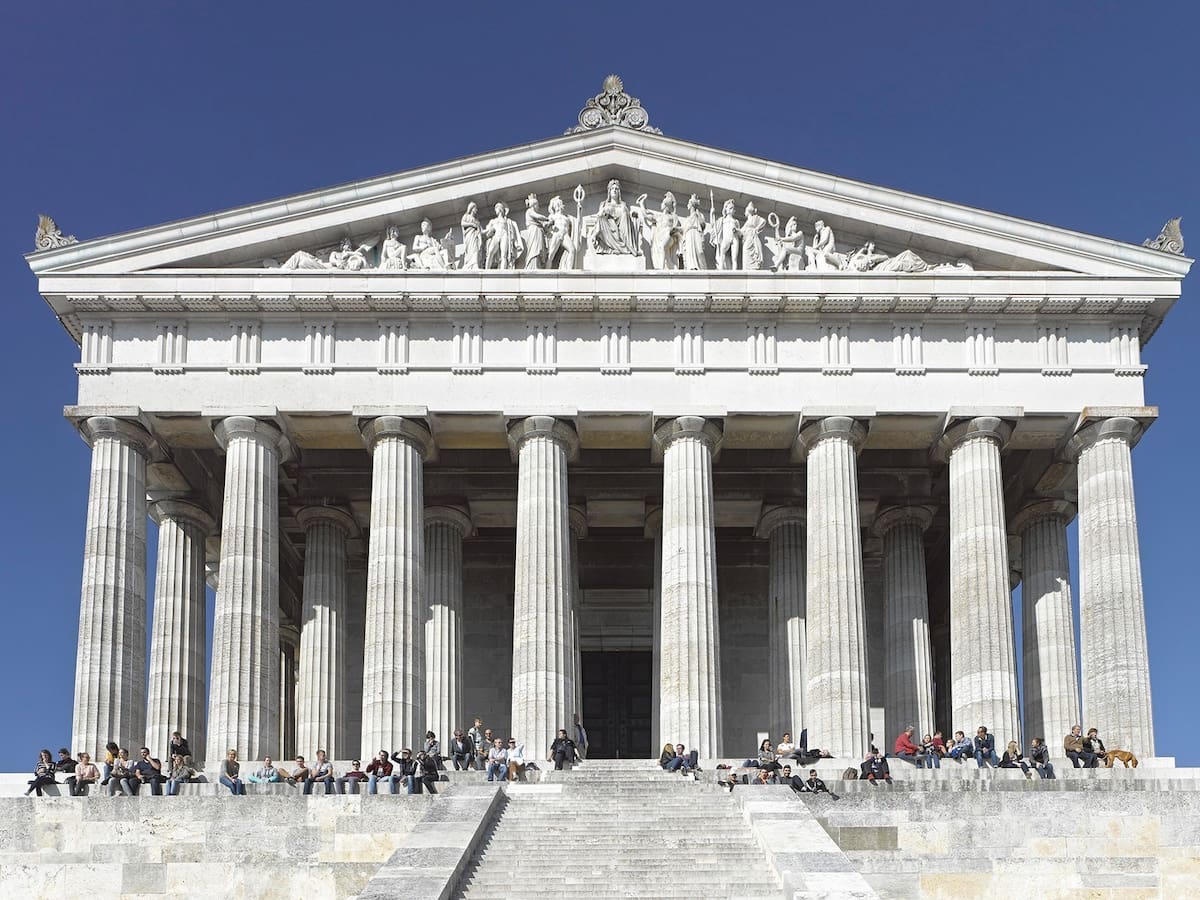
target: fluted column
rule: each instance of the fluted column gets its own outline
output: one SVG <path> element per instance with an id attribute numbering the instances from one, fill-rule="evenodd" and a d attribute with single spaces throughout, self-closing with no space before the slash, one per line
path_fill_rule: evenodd
<path id="1" fill-rule="evenodd" d="M 861 757 L 868 747 L 870 731 L 864 585 L 859 517 L 856 455 L 866 437 L 866 428 L 850 417 L 826 417 L 802 429 L 798 442 L 807 460 L 807 659 L 806 714 L 810 745 L 829 750 L 836 755 Z"/>
<path id="2" fill-rule="evenodd" d="M 579 613 L 581 601 L 579 544 L 581 540 L 587 537 L 588 531 L 586 513 L 578 507 L 569 507 L 570 545 L 570 575 L 571 601 L 568 608 L 570 619 L 569 635 L 571 639 L 570 668 L 570 676 L 574 689 L 568 719 L 572 724 L 576 714 L 583 720 L 582 695 L 582 668 Z M 576 734 L 572 728 L 567 728 L 573 740 Z"/>
<path id="3" fill-rule="evenodd" d="M 768 599 L 768 660 L 770 707 L 770 733 L 776 741 L 783 732 L 790 732 L 797 741 L 805 721 L 805 695 L 807 672 L 805 565 L 805 510 L 800 507 L 775 507 L 762 515 L 756 535 L 769 541 Z"/>
<path id="4" fill-rule="evenodd" d="M 314 758 L 317 749 L 325 749 L 331 759 L 345 757 L 358 752 L 358 748 L 340 746 L 345 699 L 343 673 L 346 663 L 344 638 L 347 600 L 347 539 L 358 531 L 353 518 L 343 510 L 325 506 L 310 506 L 297 511 L 297 519 L 305 531 L 305 546 L 301 629 L 299 649 L 299 680 L 296 693 L 296 743 L 300 752 Z"/>
<path id="5" fill-rule="evenodd" d="M 892 507 L 878 514 L 872 528 L 883 540 L 885 603 L 885 734 L 879 739 L 889 741 L 910 725 L 915 726 L 918 735 L 935 730 L 932 663 L 924 540 L 923 536 L 933 517 L 926 507 Z"/>
<path id="6" fill-rule="evenodd" d="M 216 438 L 226 453 L 219 584 L 214 617 L 206 760 L 209 766 L 218 765 L 229 748 L 237 748 L 243 759 L 255 759 L 280 752 L 279 643 L 278 468 L 288 452 L 288 443 L 273 425 L 244 416 L 224 418 L 215 428 Z"/>
<path id="7" fill-rule="evenodd" d="M 299 627 L 284 618 L 279 625 L 279 724 L 280 746 L 277 758 L 290 759 L 303 752 L 297 744 L 297 705 L 299 674 L 299 652 L 301 636 Z M 312 757 L 315 751 L 309 750 L 307 756 Z"/>
<path id="8" fill-rule="evenodd" d="M 652 608 L 652 660 L 651 711 L 651 746 L 654 751 L 660 750 L 664 742 L 660 729 L 661 673 L 661 602 L 662 552 L 662 507 L 656 507 L 647 514 L 644 527 L 644 536 L 653 541 L 653 568 L 651 592 Z"/>
<path id="9" fill-rule="evenodd" d="M 109 417 L 91 417 L 80 425 L 81 433 L 92 449 L 79 621 L 71 747 L 95 752 L 111 739 L 125 746 L 135 746 L 145 735 L 146 619 L 146 460 L 152 439 L 139 425 Z"/>
<path id="10" fill-rule="evenodd" d="M 1022 602 L 1022 628 L 1024 724 L 1029 737 L 1043 737 L 1052 742 L 1080 721 L 1076 654 L 1066 528 L 1075 513 L 1075 506 L 1064 500 L 1042 499 L 1025 506 L 1013 519 L 1013 528 L 1020 537 L 1023 575 Z"/>
<path id="11" fill-rule="evenodd" d="M 205 749 L 206 657 L 206 537 L 215 530 L 215 520 L 202 508 L 182 500 L 160 500 L 150 505 L 150 513 L 158 524 L 158 543 L 149 675 L 145 743 L 157 758 L 166 759 L 171 733 L 177 730 L 190 742 L 197 765 L 203 764 Z"/>
<path id="12" fill-rule="evenodd" d="M 457 507 L 427 507 L 424 512 L 424 539 L 426 598 L 429 610 L 425 623 L 426 675 L 426 718 L 428 730 L 434 731 L 444 748 L 451 739 L 455 728 L 464 727 L 462 704 L 463 630 L 463 539 L 472 533 L 473 526 L 467 513 Z"/>
<path id="13" fill-rule="evenodd" d="M 1068 448 L 1078 463 L 1080 575 L 1080 615 L 1082 711 L 1087 727 L 1097 727 L 1108 746 L 1128 749 L 1141 756 L 1153 756 L 1155 752 L 1142 578 L 1130 449 L 1140 436 L 1143 427 L 1132 418 L 1115 417 L 1089 425 L 1074 436 Z"/>
<path id="14" fill-rule="evenodd" d="M 572 425 L 547 416 L 533 416 L 517 421 L 509 427 L 509 441 L 518 461 L 518 482 L 513 647 L 512 704 L 512 735 L 525 743 L 530 756 L 546 753 L 558 729 L 570 729 L 570 709 L 576 692 L 570 676 L 574 661 L 571 629 L 571 553 L 567 485 L 567 462 L 577 453 L 578 439 Z"/>
<path id="15" fill-rule="evenodd" d="M 366 423 L 361 431 L 372 456 L 372 490 L 364 651 L 362 731 L 361 751 L 365 754 L 394 746 L 419 747 L 425 732 L 425 667 L 424 634 L 426 609 L 423 558 L 423 465 L 433 446 L 428 430 L 416 421 L 394 416 L 383 416 Z"/>
<path id="16" fill-rule="evenodd" d="M 954 425 L 942 439 L 939 449 L 949 458 L 951 600 L 950 604 L 953 728 L 970 732 L 982 724 L 997 736 L 997 741 L 1022 740 L 1017 697 L 1014 631 L 1000 453 L 1012 433 L 1012 426 L 997 417 L 979 417 Z"/>
<path id="17" fill-rule="evenodd" d="M 715 423 L 696 416 L 684 416 L 666 422 L 656 430 L 654 438 L 663 455 L 662 566 L 661 586 L 659 739 L 685 744 L 689 751 L 695 748 L 701 758 L 721 757 L 723 750 L 715 532 L 712 474 L 713 459 L 722 438 L 721 428 Z"/>

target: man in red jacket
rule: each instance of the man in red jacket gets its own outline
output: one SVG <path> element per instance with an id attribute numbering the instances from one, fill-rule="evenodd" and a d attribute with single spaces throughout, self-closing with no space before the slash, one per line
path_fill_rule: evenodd
<path id="1" fill-rule="evenodd" d="M 924 756 L 919 746 L 915 744 L 912 738 L 915 732 L 914 726 L 910 725 L 896 738 L 894 745 L 894 756 L 915 764 L 919 768 L 924 768 Z"/>

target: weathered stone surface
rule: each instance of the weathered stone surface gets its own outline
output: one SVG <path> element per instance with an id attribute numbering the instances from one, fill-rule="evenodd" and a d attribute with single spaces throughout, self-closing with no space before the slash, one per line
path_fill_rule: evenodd
<path id="1" fill-rule="evenodd" d="M 770 731 L 777 741 L 785 733 L 791 733 L 794 740 L 799 741 L 799 732 L 805 722 L 805 699 L 807 665 L 804 510 L 799 507 L 777 507 L 764 513 L 756 533 L 769 540 L 768 647 L 771 707 Z"/>
<path id="2" fill-rule="evenodd" d="M 454 729 L 464 725 L 462 703 L 463 634 L 463 539 L 473 531 L 469 515 L 454 507 L 429 507 L 424 512 L 424 539 L 426 594 L 429 611 L 425 624 L 426 670 L 426 721 L 441 743 L 442 753 L 449 756 L 449 745 Z"/>

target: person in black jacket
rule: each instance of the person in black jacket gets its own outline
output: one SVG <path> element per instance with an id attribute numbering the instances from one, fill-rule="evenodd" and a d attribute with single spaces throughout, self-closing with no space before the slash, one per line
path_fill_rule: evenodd
<path id="1" fill-rule="evenodd" d="M 1029 758 L 1039 775 L 1043 779 L 1056 779 L 1054 768 L 1050 761 L 1048 749 L 1043 738 L 1035 737 L 1031 742 Z"/>
<path id="2" fill-rule="evenodd" d="M 995 750 L 994 736 L 990 734 L 985 726 L 980 726 L 974 739 L 974 754 L 978 768 L 984 768 L 986 763 L 994 767 L 999 767 L 1000 761 Z"/>
<path id="3" fill-rule="evenodd" d="M 68 774 L 64 781 L 68 787 L 69 795 L 76 796 L 76 781 L 75 772 L 77 764 L 75 759 L 72 758 L 67 748 L 61 748 L 58 752 L 59 758 L 55 765 L 56 771 Z"/>
<path id="4" fill-rule="evenodd" d="M 474 768 L 475 751 L 474 742 L 459 729 L 455 731 L 449 746 L 450 754 L 453 766 L 456 771 Z"/>
<path id="5" fill-rule="evenodd" d="M 1084 750 L 1092 754 L 1095 766 L 1099 765 L 1100 761 L 1106 758 L 1107 752 L 1104 743 L 1099 737 L 1097 728 L 1090 728 L 1083 742 Z"/>
<path id="6" fill-rule="evenodd" d="M 892 785 L 892 778 L 888 764 L 885 758 L 876 749 L 871 753 L 867 754 L 863 762 L 860 766 L 861 778 L 868 781 L 874 786 L 880 780 Z"/>
<path id="7" fill-rule="evenodd" d="M 417 783 L 418 765 L 409 748 L 405 748 L 398 752 L 393 752 L 391 759 L 396 764 L 391 776 L 392 792 L 396 792 L 395 785 L 402 783 L 406 784 L 408 794 L 419 793 L 419 788 Z"/>
<path id="8" fill-rule="evenodd" d="M 817 777 L 817 769 L 810 769 L 808 773 L 808 779 L 801 781 L 804 791 L 815 794 L 826 793 L 835 801 L 840 799 L 837 795 L 830 791 L 824 781 Z"/>
<path id="9" fill-rule="evenodd" d="M 43 748 L 39 753 L 39 759 L 34 771 L 34 778 L 28 782 L 29 787 L 25 793 L 25 797 L 35 790 L 38 797 L 43 796 L 42 788 L 47 785 L 56 784 L 54 776 L 55 768 L 50 751 Z"/>
<path id="10" fill-rule="evenodd" d="M 186 762 L 193 755 L 187 740 L 183 737 L 179 731 L 174 731 L 171 736 L 168 757 L 172 757 L 176 755 L 182 756 Z"/>
<path id="11" fill-rule="evenodd" d="M 574 763 L 579 757 L 575 742 L 569 738 L 566 729 L 559 729 L 558 735 L 552 743 L 547 760 L 554 762 L 556 770 L 562 770 L 566 763 Z"/>

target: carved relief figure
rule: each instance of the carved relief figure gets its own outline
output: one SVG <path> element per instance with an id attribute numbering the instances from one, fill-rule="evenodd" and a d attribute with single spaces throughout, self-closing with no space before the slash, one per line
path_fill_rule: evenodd
<path id="1" fill-rule="evenodd" d="M 597 212 L 595 228 L 591 235 L 591 246 L 595 252 L 603 254 L 617 254 L 640 255 L 640 242 L 634 229 L 633 218 L 629 208 L 621 198 L 621 189 L 619 180 L 613 179 L 608 184 L 606 197 L 601 203 Z"/>
<path id="2" fill-rule="evenodd" d="M 371 245 L 365 245 L 355 248 L 349 238 L 343 238 L 338 249 L 330 254 L 329 267 L 349 271 L 361 271 L 369 266 L 366 254 L 371 249 Z"/>
<path id="3" fill-rule="evenodd" d="M 432 224 L 429 219 L 424 219 L 420 226 L 420 233 L 413 237 L 411 260 L 415 268 L 426 270 L 443 271 L 450 268 L 449 256 L 442 243 L 433 236 Z"/>
<path id="4" fill-rule="evenodd" d="M 757 270 L 762 268 L 763 260 L 763 248 L 760 234 L 767 224 L 766 220 L 758 214 L 754 204 L 750 201 L 745 208 L 745 221 L 741 228 L 742 258 L 742 268 L 746 270 Z"/>
<path id="5" fill-rule="evenodd" d="M 836 252 L 835 247 L 835 238 L 831 228 L 819 219 L 815 224 L 812 245 L 806 249 L 807 264 L 806 271 L 835 271 L 844 268 L 845 256 Z"/>
<path id="6" fill-rule="evenodd" d="M 888 258 L 886 254 L 876 253 L 874 242 L 868 242 L 847 259 L 847 268 L 852 271 L 861 272 L 869 271 Z"/>
<path id="7" fill-rule="evenodd" d="M 562 197 L 556 196 L 550 200 L 548 220 L 550 229 L 546 260 L 548 268 L 566 270 L 575 269 L 576 245 L 573 220 L 565 212 Z"/>
<path id="8" fill-rule="evenodd" d="M 700 209 L 700 199 L 693 193 L 688 202 L 688 215 L 681 223 L 682 231 L 680 244 L 684 270 L 703 270 L 707 268 L 704 244 L 707 223 Z"/>
<path id="9" fill-rule="evenodd" d="M 501 201 L 494 206 L 495 216 L 487 225 L 484 235 L 487 239 L 486 267 L 490 269 L 515 269 L 517 257 L 525 250 L 517 224 L 510 219 L 508 207 Z"/>
<path id="10" fill-rule="evenodd" d="M 404 270 L 406 266 L 406 256 L 407 248 L 399 239 L 399 227 L 390 225 L 387 230 L 387 236 L 381 247 L 379 270 L 388 271 Z"/>
<path id="11" fill-rule="evenodd" d="M 734 215 L 735 209 L 734 201 L 730 199 L 724 202 L 721 216 L 712 223 L 710 229 L 710 241 L 716 249 L 716 268 L 720 270 L 737 268 L 739 255 L 740 224 Z"/>
<path id="12" fill-rule="evenodd" d="M 928 263 L 911 250 L 905 250 L 895 256 L 882 261 L 875 266 L 875 271 L 882 272 L 905 273 L 919 273 L 927 271 L 931 268 Z"/>
<path id="13" fill-rule="evenodd" d="M 645 194 L 639 198 L 637 206 L 650 247 L 653 267 L 658 270 L 674 270 L 679 268 L 680 245 L 682 236 L 682 223 L 676 212 L 676 200 L 672 192 L 667 192 L 663 198 L 659 212 L 645 211 L 644 204 Z"/>
<path id="14" fill-rule="evenodd" d="M 525 215 L 526 226 L 523 236 L 525 248 L 524 269 L 539 269 L 543 267 L 543 258 L 546 248 L 546 237 L 545 232 L 549 222 L 548 217 L 539 211 L 539 202 L 535 194 L 531 194 L 527 197 L 526 204 L 527 208 Z"/>
<path id="15" fill-rule="evenodd" d="M 803 270 L 804 257 L 803 234 L 799 229 L 797 219 L 793 216 L 788 219 L 783 236 L 779 235 L 779 218 L 773 211 L 767 218 L 775 231 L 775 236 L 766 238 L 767 244 L 772 253 L 772 268 L 777 271 L 786 270 L 790 272 Z"/>
<path id="16" fill-rule="evenodd" d="M 479 270 L 482 250 L 482 244 L 481 225 L 477 217 L 477 205 L 474 201 L 470 201 L 460 222 L 463 236 L 463 255 L 461 263 L 461 270 Z"/>

